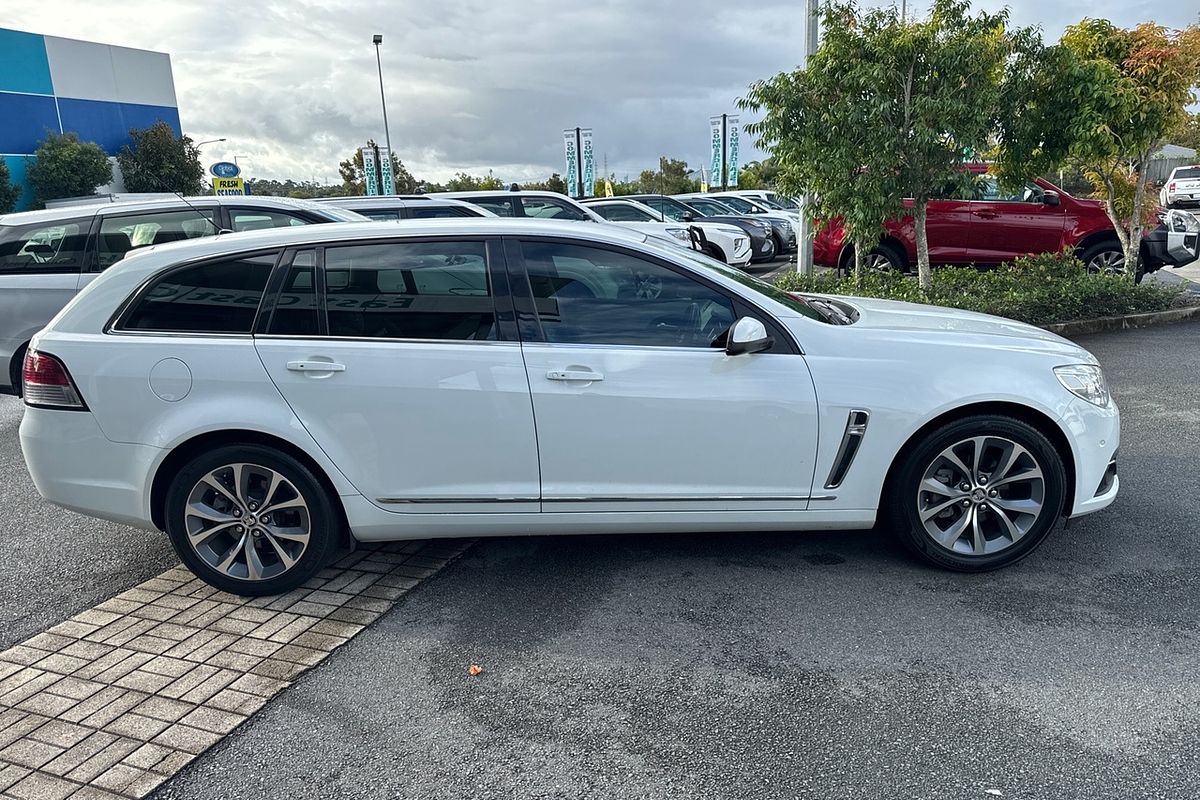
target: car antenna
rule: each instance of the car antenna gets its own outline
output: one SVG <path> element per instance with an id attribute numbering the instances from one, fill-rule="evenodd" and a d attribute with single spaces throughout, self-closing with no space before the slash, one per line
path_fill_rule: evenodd
<path id="1" fill-rule="evenodd" d="M 194 205 L 180 192 L 169 188 L 155 175 L 151 173 L 147 173 L 147 177 L 163 191 L 163 192 L 173 194 L 194 212 L 203 220 L 207 222 L 214 228 L 216 235 L 220 235 L 231 231 L 221 228 L 213 218 L 203 213 L 199 208 Z"/>

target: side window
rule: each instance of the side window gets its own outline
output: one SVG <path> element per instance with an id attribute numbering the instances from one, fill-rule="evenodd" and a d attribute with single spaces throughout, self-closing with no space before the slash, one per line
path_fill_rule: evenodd
<path id="1" fill-rule="evenodd" d="M 379 221 L 398 221 L 400 218 L 400 212 L 396 210 L 375 209 L 371 210 L 360 209 L 356 212 L 372 220 Z"/>
<path id="2" fill-rule="evenodd" d="M 144 292 L 126 315 L 119 327 L 125 330 L 206 333 L 250 333 L 267 280 L 279 253 L 270 253 L 207 262 L 171 271 L 161 277 Z"/>
<path id="3" fill-rule="evenodd" d="M 0 273 L 77 272 L 81 266 L 89 224 L 89 220 L 67 220 L 58 222 L 19 226 L 0 226 Z"/>
<path id="4" fill-rule="evenodd" d="M 458 218 L 479 216 L 468 209 L 457 206 L 422 205 L 410 206 L 410 218 L 419 219 L 442 218 Z"/>
<path id="5" fill-rule="evenodd" d="M 104 269 L 121 260 L 131 250 L 141 247 L 191 239 L 214 235 L 217 231 L 212 209 L 182 211 L 153 212 L 116 216 L 103 216 L 96 244 L 98 267 Z"/>
<path id="6" fill-rule="evenodd" d="M 633 255 L 597 248 L 549 242 L 527 241 L 521 244 L 538 315 L 547 342 L 560 343 L 666 346 L 708 348 L 718 344 L 735 319 L 731 299 L 691 277 Z"/>
<path id="7" fill-rule="evenodd" d="M 546 198 L 524 197 L 522 203 L 526 217 L 536 218 L 580 221 L 589 219 L 588 217 L 567 203 Z"/>
<path id="8" fill-rule="evenodd" d="M 484 243 L 479 241 L 443 241 L 435 242 L 393 243 L 332 247 L 325 250 L 326 301 L 330 336 L 407 339 L 494 340 L 498 336 Z"/>
<path id="9" fill-rule="evenodd" d="M 512 217 L 517 216 L 516 209 L 516 200 L 512 197 L 505 197 L 501 198 L 490 198 L 468 199 L 469 202 L 502 217 Z"/>
<path id="10" fill-rule="evenodd" d="M 294 214 L 278 211 L 272 211 L 257 209 L 231 208 L 229 211 L 231 219 L 231 228 L 235 232 L 274 228 L 297 226 L 311 224 L 309 220 Z"/>
<path id="11" fill-rule="evenodd" d="M 315 286 L 316 253 L 311 250 L 296 252 L 275 303 L 267 333 L 276 335 L 317 336 L 319 332 L 317 296 Z"/>
<path id="12" fill-rule="evenodd" d="M 653 216 L 632 206 L 625 204 L 597 204 L 591 208 L 607 220 L 615 222 L 634 222 L 657 221 Z"/>

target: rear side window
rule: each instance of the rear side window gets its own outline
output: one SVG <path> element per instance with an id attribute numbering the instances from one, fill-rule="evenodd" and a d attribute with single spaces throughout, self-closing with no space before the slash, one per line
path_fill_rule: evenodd
<path id="1" fill-rule="evenodd" d="M 468 202 L 483 208 L 499 216 L 506 217 L 510 217 L 519 216 L 516 207 L 516 199 L 512 197 L 503 197 L 499 198 L 486 198 L 470 199 Z"/>
<path id="2" fill-rule="evenodd" d="M 70 220 L 21 226 L 0 226 L 0 273 L 77 272 L 81 267 L 88 226 L 88 220 Z"/>
<path id="3" fill-rule="evenodd" d="M 319 334 L 318 307 L 315 279 L 316 253 L 312 250 L 296 252 L 276 301 L 267 332 L 276 335 L 315 336 Z"/>
<path id="4" fill-rule="evenodd" d="M 326 305 L 330 336 L 403 339 L 492 340 L 497 338 L 495 309 L 487 268 L 485 244 L 478 241 L 442 241 L 438 242 L 390 243 L 327 248 L 325 254 Z"/>
<path id="5" fill-rule="evenodd" d="M 400 212 L 397 210 L 385 210 L 381 209 L 377 210 L 374 209 L 370 210 L 360 210 L 359 213 L 368 218 L 375 221 L 398 221 L 400 218 Z"/>
<path id="6" fill-rule="evenodd" d="M 118 327 L 123 330 L 198 333 L 250 333 L 270 273 L 279 253 L 268 253 L 207 262 L 174 270 L 162 276 L 141 294 Z"/>
<path id="7" fill-rule="evenodd" d="M 443 218 L 455 218 L 480 216 L 467 209 L 457 206 L 438 206 L 418 206 L 410 207 L 410 217 L 416 219 Z"/>
<path id="8" fill-rule="evenodd" d="M 108 216 L 103 218 L 97 240 L 97 259 L 99 268 L 104 269 L 123 259 L 130 250 L 142 247 L 192 239 L 213 235 L 217 232 L 218 227 L 213 220 L 213 210 L 196 210 L 141 213 L 136 215 Z"/>
<path id="9" fill-rule="evenodd" d="M 524 197 L 522 201 L 525 216 L 534 218 L 579 221 L 588 220 L 587 216 L 569 204 L 547 198 L 533 197 Z"/>
<path id="10" fill-rule="evenodd" d="M 287 212 L 231 208 L 230 213 L 232 231 L 237 232 L 284 227 L 300 226 L 310 224 L 308 219 Z"/>

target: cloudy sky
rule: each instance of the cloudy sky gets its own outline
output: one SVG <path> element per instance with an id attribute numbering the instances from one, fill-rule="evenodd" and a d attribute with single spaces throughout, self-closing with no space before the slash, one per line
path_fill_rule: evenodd
<path id="1" fill-rule="evenodd" d="M 382 53 L 392 144 L 416 176 L 441 181 L 461 170 L 481 175 L 490 168 L 505 181 L 540 178 L 563 169 L 562 128 L 593 127 L 596 151 L 619 177 L 656 165 L 659 154 L 682 158 L 697 167 L 706 162 L 707 117 L 732 110 L 749 83 L 797 64 L 802 23 L 801 0 L 588 0 L 314 0 L 4 0 L 0 26 L 167 52 L 172 60 L 183 130 L 197 141 L 226 136 L 229 142 L 205 146 L 205 161 L 237 156 L 251 177 L 337 180 L 337 163 L 369 137 L 384 141 L 372 33 L 384 34 Z M 1079 0 L 1010 0 L 1013 22 L 1041 25 L 1047 37 L 1057 38 L 1064 26 L 1087 15 L 1103 15 L 1124 26 L 1150 19 L 1174 27 L 1196 21 L 1195 0 L 1117 0 L 1104 4 Z M 1000 8 L 1002 0 L 975 0 L 978 7 Z M 909 0 L 909 13 L 924 8 L 926 0 Z"/>

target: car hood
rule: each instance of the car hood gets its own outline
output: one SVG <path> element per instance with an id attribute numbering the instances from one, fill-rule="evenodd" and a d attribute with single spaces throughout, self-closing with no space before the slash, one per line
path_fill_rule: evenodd
<path id="1" fill-rule="evenodd" d="M 924 334 L 939 335 L 974 336 L 1008 348 L 1056 352 L 1082 359 L 1087 363 L 1096 363 L 1095 358 L 1085 350 L 1067 339 L 1038 327 L 1006 318 L 975 312 L 945 307 L 860 297 L 842 297 L 837 299 L 849 303 L 859 310 L 860 316 L 854 324 L 855 328 L 913 336 Z"/>

